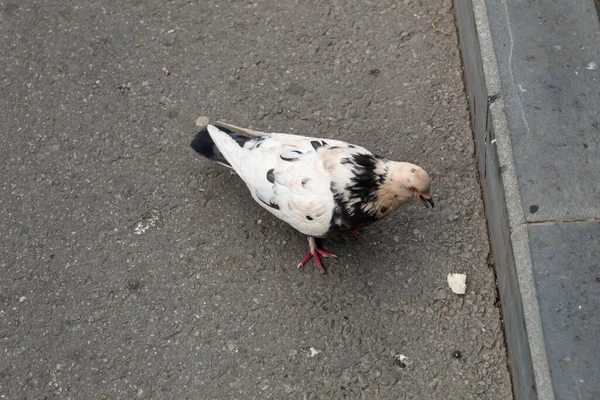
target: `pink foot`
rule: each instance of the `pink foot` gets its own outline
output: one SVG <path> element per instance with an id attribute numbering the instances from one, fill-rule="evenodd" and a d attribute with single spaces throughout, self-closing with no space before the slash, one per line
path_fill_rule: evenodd
<path id="1" fill-rule="evenodd" d="M 337 257 L 337 256 L 324 250 L 317 248 L 316 243 L 314 237 L 308 237 L 309 245 L 309 250 L 307 254 L 298 265 L 297 268 L 300 268 L 306 264 L 310 259 L 314 257 L 317 265 L 321 273 L 324 274 L 326 273 L 321 260 L 321 257 L 328 258 L 333 258 Z"/>
<path id="2" fill-rule="evenodd" d="M 357 239 L 359 239 L 360 235 L 358 231 L 356 230 L 351 230 L 350 233 Z"/>

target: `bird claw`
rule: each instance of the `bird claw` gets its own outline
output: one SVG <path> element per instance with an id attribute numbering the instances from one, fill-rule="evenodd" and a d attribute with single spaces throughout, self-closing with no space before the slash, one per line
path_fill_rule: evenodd
<path id="1" fill-rule="evenodd" d="M 325 258 L 336 258 L 338 257 L 334 254 L 321 249 L 315 249 L 315 250 L 318 254 L 319 255 Z"/>
<path id="2" fill-rule="evenodd" d="M 316 263 L 319 270 L 322 274 L 326 274 L 326 270 L 325 270 L 320 257 L 327 258 L 336 258 L 338 257 L 334 254 L 318 248 L 317 249 L 315 239 L 309 236 L 309 250 L 307 254 L 298 265 L 297 268 L 303 267 L 310 259 L 314 257 Z"/>

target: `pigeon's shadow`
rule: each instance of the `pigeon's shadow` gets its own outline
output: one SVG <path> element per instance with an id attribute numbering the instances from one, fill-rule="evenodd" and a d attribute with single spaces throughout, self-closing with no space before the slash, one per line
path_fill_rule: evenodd
<path id="1" fill-rule="evenodd" d="M 337 255 L 336 259 L 324 258 L 323 262 L 327 273 L 322 277 L 330 282 L 348 282 L 369 280 L 375 285 L 384 284 L 392 279 L 399 280 L 408 279 L 419 271 L 425 262 L 422 252 L 414 251 L 414 236 L 412 232 L 412 224 L 402 212 L 397 212 L 385 219 L 377 222 L 360 231 L 358 239 L 349 233 L 342 233 L 330 238 L 318 239 L 318 244 L 321 248 Z M 209 163 L 203 172 L 207 181 L 212 182 L 212 199 L 219 202 L 220 211 L 234 217 L 229 228 L 248 231 L 249 240 L 242 242 L 245 252 L 256 254 L 255 267 L 266 274 L 264 260 L 271 257 L 277 261 L 273 263 L 285 274 L 314 274 L 316 279 L 321 275 L 312 259 L 298 271 L 294 267 L 306 253 L 308 244 L 305 236 L 264 209 L 253 200 L 242 180 L 234 173 L 223 167 Z"/>

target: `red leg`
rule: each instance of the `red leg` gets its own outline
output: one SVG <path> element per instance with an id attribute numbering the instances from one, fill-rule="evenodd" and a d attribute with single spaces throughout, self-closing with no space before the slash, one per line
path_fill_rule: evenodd
<path id="1" fill-rule="evenodd" d="M 321 257 L 328 258 L 334 258 L 337 256 L 333 254 L 318 248 L 317 248 L 315 239 L 312 237 L 308 237 L 309 243 L 309 250 L 307 254 L 298 265 L 297 268 L 304 266 L 310 259 L 314 257 L 316 262 L 317 266 L 322 274 L 326 273 L 321 260 Z"/>
<path id="2" fill-rule="evenodd" d="M 357 239 L 359 239 L 360 235 L 358 231 L 356 230 L 351 230 L 350 233 Z"/>

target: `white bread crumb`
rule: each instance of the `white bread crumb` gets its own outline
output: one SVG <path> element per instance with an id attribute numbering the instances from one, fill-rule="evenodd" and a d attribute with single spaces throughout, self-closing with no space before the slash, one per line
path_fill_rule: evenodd
<path id="1" fill-rule="evenodd" d="M 466 275 L 457 273 L 450 273 L 447 277 L 448 284 L 453 292 L 453 293 L 458 294 L 465 294 L 466 290 Z"/>

